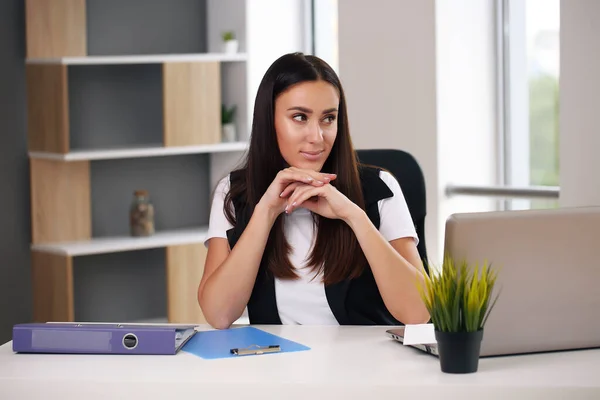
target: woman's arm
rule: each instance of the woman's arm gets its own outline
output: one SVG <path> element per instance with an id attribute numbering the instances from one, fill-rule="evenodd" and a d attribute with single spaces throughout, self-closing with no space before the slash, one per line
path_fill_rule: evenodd
<path id="1" fill-rule="evenodd" d="M 259 204 L 256 208 L 246 228 L 240 237 L 234 249 L 230 251 L 227 239 L 221 238 L 210 238 L 208 252 L 203 276 L 198 290 L 198 301 L 209 324 L 218 329 L 226 329 L 241 316 L 249 300 L 269 234 L 276 217 Z"/>
<path id="2" fill-rule="evenodd" d="M 409 237 L 396 239 L 388 242 L 376 228 L 362 209 L 356 207 L 355 211 L 348 216 L 345 220 L 353 230 L 373 272 L 379 290 L 386 306 L 395 318 L 405 324 L 413 324 L 426 323 L 429 319 L 429 314 L 420 297 L 417 287 L 417 281 L 423 284 L 424 271 L 422 263 L 413 238 Z"/>

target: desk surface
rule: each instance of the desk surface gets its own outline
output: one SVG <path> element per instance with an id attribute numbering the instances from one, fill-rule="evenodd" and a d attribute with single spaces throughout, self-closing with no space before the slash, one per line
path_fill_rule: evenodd
<path id="1" fill-rule="evenodd" d="M 529 398 L 559 399 L 570 398 L 600 398 L 600 349 L 490 358 L 481 358 L 478 373 L 463 375 L 442 374 L 437 358 L 389 339 L 385 334 L 386 327 L 336 327 L 256 326 L 265 330 L 312 347 L 310 351 L 214 360 L 207 360 L 182 352 L 174 356 L 62 355 L 13 354 L 11 341 L 0 347 L 0 399 L 70 398 L 101 399 L 110 398 L 164 398 L 184 395 L 205 398 L 212 395 L 227 398 L 249 399 L 284 398 L 296 399 L 315 398 L 372 398 L 398 398 L 412 395 L 426 398 L 442 395 L 444 399 L 481 397 L 486 399 Z"/>

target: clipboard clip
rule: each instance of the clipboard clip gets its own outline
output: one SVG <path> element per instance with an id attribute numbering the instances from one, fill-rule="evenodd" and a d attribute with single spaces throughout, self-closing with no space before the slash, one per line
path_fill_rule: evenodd
<path id="1" fill-rule="evenodd" d="M 239 356 L 250 355 L 259 355 L 267 353 L 271 353 L 280 352 L 281 350 L 280 346 L 278 345 L 260 346 L 256 345 L 252 345 L 246 348 L 235 348 L 230 350 L 231 353 Z"/>

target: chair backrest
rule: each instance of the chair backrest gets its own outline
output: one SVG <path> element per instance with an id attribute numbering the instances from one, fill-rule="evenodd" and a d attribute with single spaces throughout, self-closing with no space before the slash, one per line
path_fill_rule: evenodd
<path id="1" fill-rule="evenodd" d="M 382 168 L 391 173 L 398 181 L 407 203 L 419 239 L 418 250 L 428 272 L 427 263 L 428 262 L 425 239 L 426 195 L 425 179 L 421 167 L 413 156 L 405 151 L 394 149 L 361 149 L 356 151 L 359 162 L 370 165 Z"/>

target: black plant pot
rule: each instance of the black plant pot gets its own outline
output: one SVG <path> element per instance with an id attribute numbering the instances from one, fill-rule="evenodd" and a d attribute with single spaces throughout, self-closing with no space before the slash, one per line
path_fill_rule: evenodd
<path id="1" fill-rule="evenodd" d="M 481 343 L 483 336 L 483 329 L 473 332 L 442 332 L 435 329 L 435 334 L 442 373 L 472 373 L 478 371 L 478 364 L 480 353 Z"/>

